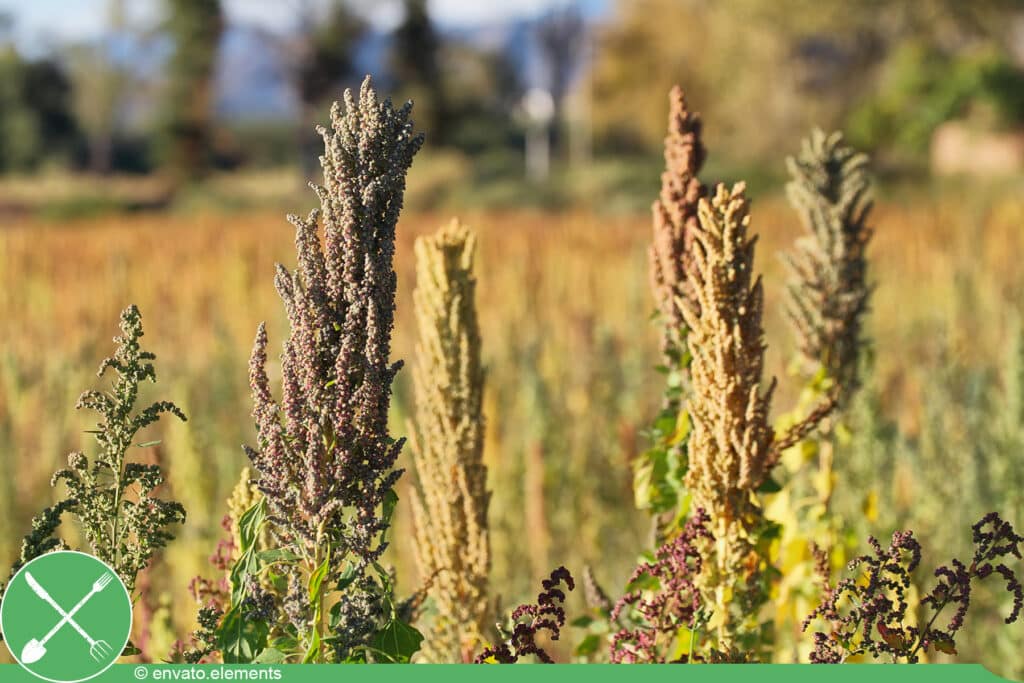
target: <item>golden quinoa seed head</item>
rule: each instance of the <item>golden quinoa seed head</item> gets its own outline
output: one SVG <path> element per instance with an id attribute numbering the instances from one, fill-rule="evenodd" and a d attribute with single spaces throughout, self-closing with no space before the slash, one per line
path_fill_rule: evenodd
<path id="1" fill-rule="evenodd" d="M 733 643 L 741 627 L 739 614 L 750 614 L 762 598 L 758 586 L 763 563 L 757 554 L 755 532 L 761 514 L 752 495 L 768 475 L 774 434 L 768 418 L 773 382 L 766 389 L 761 386 L 765 346 L 762 322 L 762 287 L 753 272 L 755 238 L 749 235 L 749 207 L 742 182 L 729 189 L 719 184 L 711 198 L 699 202 L 699 228 L 694 231 L 693 268 L 689 273 L 693 299 L 680 299 L 680 309 L 689 331 L 688 346 L 694 356 L 690 367 L 693 390 L 687 406 L 692 422 L 686 483 L 693 496 L 693 505 L 709 512 L 715 542 L 709 569 L 700 579 L 708 601 L 715 605 L 721 644 Z"/>
<path id="2" fill-rule="evenodd" d="M 695 233 L 694 268 L 692 276 L 694 301 L 681 301 L 681 309 L 689 328 L 694 359 L 691 365 L 694 393 L 689 404 L 694 423 L 688 483 L 692 489 L 707 489 L 708 495 L 758 487 L 764 477 L 773 434 L 767 418 L 772 388 L 761 390 L 765 346 L 762 319 L 763 294 L 760 279 L 752 277 L 755 237 L 748 237 L 749 218 L 748 205 L 741 182 L 728 191 L 720 184 L 712 201 L 702 201 L 700 208 L 701 228 Z"/>
<path id="3" fill-rule="evenodd" d="M 476 240 L 472 231 L 454 220 L 433 235 L 419 238 L 415 245 L 417 281 L 413 299 L 419 334 L 413 378 L 416 410 L 412 453 L 419 484 L 412 495 L 418 568 L 438 609 L 430 635 L 424 642 L 422 658 L 436 662 L 467 661 L 487 638 L 491 618 L 488 597 L 490 558 L 487 512 L 490 495 L 486 488 L 487 471 L 482 459 L 485 424 L 482 412 L 484 373 L 480 356 L 480 339 L 475 304 L 475 278 L 473 274 Z"/>
<path id="4" fill-rule="evenodd" d="M 778 460 L 779 452 L 807 435 L 830 411 L 835 403 L 828 400 L 778 438 L 768 420 L 775 381 L 762 383 L 765 350 L 762 283 L 753 271 L 756 237 L 750 234 L 749 206 L 743 182 L 730 189 L 720 183 L 711 197 L 699 203 L 699 227 L 693 232 L 692 269 L 687 272 L 693 296 L 678 301 L 688 332 L 687 346 L 692 355 L 690 370 L 692 389 L 686 406 L 692 425 L 688 443 L 688 467 L 685 483 L 692 496 L 692 507 L 707 511 L 713 541 L 706 570 L 698 579 L 705 599 L 713 606 L 719 645 L 731 647 L 757 628 L 751 621 L 768 598 L 767 571 L 769 560 L 758 538 L 767 523 L 756 496 Z"/>

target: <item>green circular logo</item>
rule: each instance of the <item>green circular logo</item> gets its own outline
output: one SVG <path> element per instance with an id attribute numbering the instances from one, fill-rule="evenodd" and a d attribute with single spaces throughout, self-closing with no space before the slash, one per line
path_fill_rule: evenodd
<path id="1" fill-rule="evenodd" d="M 107 564 L 88 554 L 70 551 L 59 551 L 40 556 L 22 567 L 8 585 L 0 607 L 0 624 L 7 647 L 20 665 L 37 677 L 56 683 L 76 683 L 93 678 L 108 669 L 122 653 L 129 639 L 132 623 L 131 599 L 123 582 Z"/>

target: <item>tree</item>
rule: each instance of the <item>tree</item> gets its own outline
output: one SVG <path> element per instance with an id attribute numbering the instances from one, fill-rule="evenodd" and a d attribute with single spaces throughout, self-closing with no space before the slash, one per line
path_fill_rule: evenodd
<path id="1" fill-rule="evenodd" d="M 565 116 L 565 103 L 574 70 L 577 68 L 583 45 L 586 28 L 578 7 L 572 5 L 552 11 L 538 26 L 537 37 L 546 66 L 548 89 L 554 103 L 554 114 L 551 125 L 552 148 L 557 151 L 561 145 L 562 132 Z"/>
<path id="2" fill-rule="evenodd" d="M 304 179 L 308 179 L 314 173 L 321 143 L 315 129 L 318 111 L 339 87 L 341 82 L 352 77 L 355 48 L 366 31 L 366 24 L 349 6 L 344 0 L 333 0 L 323 12 L 318 12 L 310 0 L 302 0 L 299 9 L 300 29 L 295 41 L 287 47 L 296 92 L 300 107 L 298 138 L 301 157 L 300 162 Z"/>
<path id="3" fill-rule="evenodd" d="M 444 143 L 447 139 L 447 130 L 451 115 L 445 84 L 441 74 L 440 61 L 441 40 L 431 21 L 426 0 L 404 0 L 404 18 L 394 32 L 390 63 L 392 75 L 398 82 L 399 87 L 415 99 L 423 121 L 423 128 L 433 143 Z"/>
<path id="4" fill-rule="evenodd" d="M 56 159 L 65 163 L 74 161 L 81 138 L 78 126 L 72 112 L 72 84 L 56 61 L 51 59 L 25 60 L 11 47 L 0 48 L 0 170 L 32 170 L 47 159 Z"/>
<path id="5" fill-rule="evenodd" d="M 117 132 L 123 94 L 130 78 L 126 69 L 111 60 L 105 40 L 97 44 L 81 44 L 70 47 L 67 51 L 67 62 L 75 86 L 75 111 L 87 139 L 90 171 L 101 174 L 107 173 L 112 169 L 114 138 Z M 115 37 L 122 35 L 126 27 L 124 0 L 109 0 L 110 30 Z"/>
<path id="6" fill-rule="evenodd" d="M 167 67 L 169 79 L 164 108 L 165 163 L 173 179 L 177 182 L 199 179 L 208 171 L 212 163 L 212 132 L 214 113 L 214 82 L 220 40 L 224 27 L 223 11 L 219 0 L 167 0 L 168 15 L 165 28 L 174 43 L 174 49 Z"/>
<path id="7" fill-rule="evenodd" d="M 594 134 L 607 146 L 656 149 L 663 136 L 663 113 L 654 92 L 667 92 L 676 81 L 684 86 L 690 102 L 714 123 L 705 136 L 714 158 L 738 157 L 775 162 L 778 146 L 793 147 L 795 139 L 792 131 L 817 126 L 840 128 L 848 111 L 876 91 L 881 69 L 907 42 L 923 43 L 947 54 L 961 54 L 987 44 L 1006 51 L 1012 38 L 1012 20 L 1024 7 L 1022 0 L 863 0 L 857 3 L 810 0 L 623 0 L 617 16 L 599 36 L 592 74 Z"/>

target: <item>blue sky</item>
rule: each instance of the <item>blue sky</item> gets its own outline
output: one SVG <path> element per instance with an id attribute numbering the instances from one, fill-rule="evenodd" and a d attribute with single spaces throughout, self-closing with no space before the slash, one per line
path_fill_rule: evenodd
<path id="1" fill-rule="evenodd" d="M 0 0 L 0 12 L 13 16 L 15 36 L 19 46 L 30 51 L 44 51 L 51 45 L 94 38 L 102 33 L 107 23 L 108 0 Z M 463 27 L 534 16 L 551 8 L 567 4 L 568 0 L 430 0 L 431 11 L 436 21 L 447 27 Z M 223 0 L 229 21 L 254 23 L 275 30 L 290 27 L 296 8 L 303 0 Z M 401 3 L 396 0 L 354 0 L 354 5 L 377 26 L 384 28 L 392 26 L 401 16 Z M 158 17 L 162 0 L 125 0 L 131 24 L 144 27 L 152 25 Z M 598 5 L 608 4 L 607 0 L 599 0 Z M 586 4 L 593 6 L 595 0 L 589 0 Z M 318 3 L 324 0 L 307 0 Z"/>

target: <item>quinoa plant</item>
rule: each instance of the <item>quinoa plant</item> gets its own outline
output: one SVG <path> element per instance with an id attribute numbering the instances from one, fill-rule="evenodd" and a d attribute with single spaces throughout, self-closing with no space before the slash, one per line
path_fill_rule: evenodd
<path id="1" fill-rule="evenodd" d="M 709 193 L 698 177 L 707 154 L 702 138 L 702 123 L 700 115 L 689 108 L 681 88 L 674 86 L 669 95 L 668 131 L 664 143 L 665 170 L 662 174 L 660 194 L 652 206 L 653 234 L 648 256 L 651 289 L 657 306 L 656 318 L 660 328 L 663 364 L 659 369 L 665 374 L 666 386 L 663 405 L 651 429 L 651 447 L 634 461 L 634 488 L 638 507 L 649 510 L 653 516 L 654 545 L 672 534 L 685 514 L 688 500 L 683 482 L 687 466 L 686 448 L 689 431 L 689 418 L 684 405 L 689 388 L 689 368 L 691 356 L 687 346 L 687 328 L 681 310 L 681 302 L 694 299 L 688 273 L 693 266 L 692 252 L 695 232 L 699 228 L 698 203 Z"/>
<path id="2" fill-rule="evenodd" d="M 866 342 L 861 331 L 872 293 L 867 281 L 868 264 L 865 251 L 873 232 L 868 223 L 871 205 L 868 158 L 845 145 L 841 133 L 826 134 L 817 129 L 803 142 L 800 154 L 786 160 L 791 179 L 786 188 L 788 199 L 798 214 L 805 232 L 784 259 L 789 275 L 783 304 L 798 349 L 792 367 L 794 374 L 805 382 L 797 411 L 833 394 L 840 408 L 823 422 L 817 434 L 783 457 L 784 485 L 773 504 L 774 519 L 782 523 L 779 556 L 785 559 L 775 620 L 779 643 L 779 659 L 797 659 L 796 640 L 800 638 L 798 602 L 818 599 L 810 547 L 815 544 L 830 556 L 830 562 L 841 563 L 852 546 L 843 541 L 845 522 L 834 513 L 832 500 L 835 486 L 834 459 L 840 441 L 849 439 L 851 425 L 845 414 L 862 381 Z M 796 413 L 783 417 L 782 422 L 795 419 Z"/>
<path id="3" fill-rule="evenodd" d="M 274 282 L 287 310 L 290 331 L 281 359 L 281 400 L 274 399 L 267 367 L 268 332 L 261 323 L 249 365 L 258 440 L 257 448 L 246 448 L 263 499 L 242 517 L 242 547 L 232 575 L 232 603 L 218 631 L 224 659 L 245 661 L 258 657 L 298 658 L 308 662 L 410 657 L 408 647 L 386 652 L 382 642 L 397 635 L 417 645 L 419 634 L 398 619 L 389 576 L 379 564 L 397 497 L 393 489 L 402 472 L 393 467 L 404 442 L 388 432 L 388 413 L 393 379 L 402 364 L 390 361 L 396 278 L 393 265 L 395 230 L 402 204 L 406 173 L 422 141 L 409 118 L 411 103 L 395 109 L 389 99 L 380 101 L 367 77 L 356 100 L 350 90 L 331 110 L 332 130 L 320 129 L 325 145 L 323 186 L 313 186 L 322 206 L 304 218 L 289 216 L 296 229 L 297 268 L 291 272 L 279 264 Z M 269 571 L 281 589 L 267 598 L 250 576 Z M 266 523 L 274 547 L 260 554 L 256 538 Z M 270 643 L 270 623 L 284 624 L 284 631 Z"/>
<path id="4" fill-rule="evenodd" d="M 490 495 L 486 487 L 487 469 L 482 460 L 485 425 L 482 409 L 484 371 L 480 357 L 480 340 L 475 303 L 476 282 L 472 272 L 476 241 L 474 233 L 454 220 L 435 234 L 416 240 L 417 285 L 413 297 L 419 329 L 414 380 L 416 403 L 413 454 L 419 486 L 412 494 L 417 561 L 421 576 L 428 579 L 436 613 L 421 655 L 428 661 L 468 661 L 490 631 L 488 580 L 490 565 L 490 544 L 487 514 Z"/>
<path id="5" fill-rule="evenodd" d="M 136 412 L 141 383 L 155 380 L 154 354 L 142 349 L 140 342 L 143 332 L 140 311 L 133 304 L 120 313 L 121 336 L 115 338 L 116 350 L 114 355 L 102 361 L 98 373 L 101 378 L 110 370 L 117 376 L 110 391 L 88 390 L 80 396 L 76 408 L 88 408 L 99 413 L 101 420 L 92 432 L 99 447 L 93 459 L 80 452 L 69 454 L 68 467 L 55 472 L 51 484 L 64 483 L 66 496 L 34 517 L 32 533 L 23 540 L 20 557 L 11 574 L 35 557 L 54 550 L 67 549 L 67 544 L 58 534 L 64 514 L 68 514 L 77 522 L 93 555 L 112 566 L 132 593 L 139 573 L 149 565 L 154 555 L 174 538 L 170 528 L 185 521 L 186 512 L 179 503 L 160 499 L 156 494 L 164 479 L 159 465 L 136 462 L 129 458 L 130 448 L 153 446 L 160 442 L 135 443 L 138 433 L 158 420 L 163 413 L 170 413 L 185 422 L 185 414 L 171 402 L 158 401 Z"/>
<path id="6" fill-rule="evenodd" d="M 567 591 L 575 590 L 575 582 L 570 572 L 564 567 L 560 567 L 551 572 L 550 576 L 542 581 L 542 592 L 538 594 L 536 603 L 523 604 L 513 610 L 506 625 L 499 627 L 501 642 L 486 648 L 476 657 L 476 663 L 491 663 L 508 664 L 517 663 L 521 658 L 532 655 L 542 663 L 555 663 L 538 638 L 544 632 L 551 641 L 558 641 L 567 618 L 564 606 L 567 596 L 560 586 L 564 584 Z"/>
<path id="7" fill-rule="evenodd" d="M 803 143 L 801 154 L 786 160 L 791 180 L 786 186 L 787 196 L 799 215 L 806 234 L 798 239 L 794 250 L 783 259 L 790 274 L 786 289 L 785 310 L 799 350 L 798 359 L 806 376 L 814 376 L 822 369 L 826 378 L 838 388 L 844 405 L 860 385 L 860 371 L 864 342 L 862 335 L 863 318 L 868 308 L 871 290 L 867 283 L 867 263 L 865 251 L 874 231 L 867 224 L 872 205 L 867 157 L 844 145 L 842 133 L 826 134 L 817 128 Z"/>
<path id="8" fill-rule="evenodd" d="M 688 444 L 689 463 L 685 483 L 695 506 L 707 511 L 714 542 L 705 566 L 697 580 L 712 612 L 710 625 L 717 635 L 719 650 L 750 649 L 753 643 L 764 643 L 759 611 L 768 598 L 773 573 L 767 547 L 774 533 L 757 494 L 771 483 L 771 473 L 782 451 L 803 439 L 834 406 L 831 402 L 822 403 L 784 433 L 777 435 L 768 420 L 774 380 L 764 388 L 762 380 L 765 346 L 762 322 L 763 298 L 761 282 L 753 273 L 755 237 L 749 234 L 749 210 L 742 183 L 729 190 L 719 184 L 711 199 L 700 202 L 700 228 L 695 232 L 694 265 L 690 275 L 695 295 L 682 303 L 682 313 L 689 331 L 688 343 L 694 356 L 690 368 L 693 391 L 686 404 L 693 425 Z"/>
<path id="9" fill-rule="evenodd" d="M 178 641 L 171 660 L 195 663 L 207 661 L 217 650 L 216 628 L 219 621 L 230 607 L 232 595 L 232 572 L 241 559 L 243 546 L 247 540 L 256 552 L 266 551 L 270 545 L 266 528 L 260 529 L 261 533 L 254 539 L 243 538 L 243 534 L 248 534 L 249 530 L 242 527 L 242 520 L 246 513 L 258 506 L 262 500 L 262 495 L 252 480 L 250 468 L 244 466 L 227 502 L 227 514 L 222 518 L 221 527 L 225 533 L 208 559 L 208 563 L 215 572 L 214 577 L 194 576 L 189 585 L 189 592 L 198 605 L 197 629 L 192 632 L 188 644 Z M 266 576 L 257 588 L 263 592 L 271 587 Z M 254 576 L 245 578 L 252 582 Z"/>
<path id="10" fill-rule="evenodd" d="M 990 513 L 972 526 L 974 553 L 968 563 L 956 559 L 934 570 L 935 585 L 919 602 L 925 611 L 925 618 L 916 623 L 910 618 L 908 593 L 912 583 L 911 576 L 922 560 L 922 548 L 911 531 L 895 532 L 889 547 L 884 549 L 875 538 L 869 538 L 872 553 L 853 558 L 848 566 L 851 575 L 830 586 L 827 557 L 819 553 L 819 569 L 825 589 L 821 604 L 804 622 L 805 631 L 817 620 L 824 622 L 825 630 L 815 631 L 811 661 L 817 663 L 840 663 L 855 655 L 868 655 L 875 659 L 885 658 L 893 662 L 917 663 L 928 652 L 957 655 L 956 638 L 964 625 L 976 584 L 996 574 L 1000 577 L 1013 602 L 1005 624 L 1017 622 L 1024 607 L 1024 588 L 1009 562 L 1022 560 L 1022 537 L 996 513 Z"/>
<path id="11" fill-rule="evenodd" d="M 689 517 L 682 532 L 659 547 L 653 561 L 641 563 L 630 578 L 628 592 L 620 598 L 611 610 L 610 618 L 619 628 L 611 639 L 610 660 L 615 663 L 661 663 L 697 661 L 695 655 L 700 631 L 708 622 L 709 613 L 696 580 L 702 570 L 704 548 L 713 540 L 708 527 L 710 518 L 699 508 Z"/>

